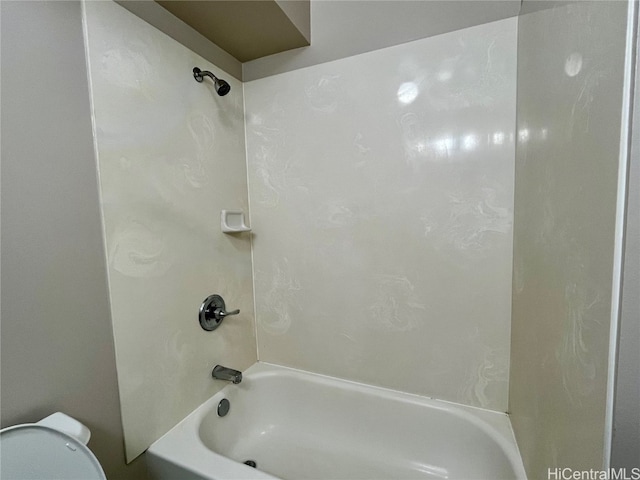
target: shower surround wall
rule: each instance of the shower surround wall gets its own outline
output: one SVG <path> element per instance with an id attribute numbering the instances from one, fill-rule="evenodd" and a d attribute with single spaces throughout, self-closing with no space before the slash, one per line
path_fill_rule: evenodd
<path id="1" fill-rule="evenodd" d="M 256 361 L 250 241 L 246 236 L 233 237 L 220 233 L 220 209 L 247 209 L 247 195 L 242 84 L 113 2 L 85 2 L 84 7 L 97 153 L 98 157 L 117 368 L 127 456 L 129 461 L 226 384 L 212 379 L 210 370 L 217 362 L 243 370 Z M 197 320 L 198 308 L 205 297 L 215 292 L 222 295 L 231 309 L 240 308 L 241 315 L 228 319 L 215 333 L 202 331 Z M 194 66 L 214 71 L 231 84 L 232 92 L 223 98 L 216 95 L 211 82 L 197 83 L 191 74 Z"/>
<path id="2" fill-rule="evenodd" d="M 510 323 L 517 20 L 508 19 L 245 83 L 247 143 L 254 253 L 258 346 L 260 360 L 499 411 L 507 410 Z"/>
<path id="3" fill-rule="evenodd" d="M 522 15 L 519 21 L 518 74 L 518 138 L 516 168 L 512 344 L 510 390 L 510 409 L 514 429 L 529 478 L 547 478 L 548 468 L 563 467 L 584 470 L 603 468 L 614 247 L 626 25 L 626 2 L 578 2 L 570 5 Z"/>

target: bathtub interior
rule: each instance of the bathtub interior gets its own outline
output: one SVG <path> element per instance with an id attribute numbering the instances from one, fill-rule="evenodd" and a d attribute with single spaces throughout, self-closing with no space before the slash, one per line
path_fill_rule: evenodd
<path id="1" fill-rule="evenodd" d="M 401 478 L 515 479 L 525 478 L 507 415 L 454 405 L 425 398 L 262 363 L 258 363 L 245 372 L 245 379 L 241 384 L 228 386 L 212 399 L 209 406 L 201 412 L 197 427 L 199 441 L 210 450 L 240 463 L 250 460 L 255 461 L 259 470 L 284 479 L 343 479 Z M 231 406 L 228 416 L 218 417 L 215 406 L 222 398 L 229 400 Z"/>

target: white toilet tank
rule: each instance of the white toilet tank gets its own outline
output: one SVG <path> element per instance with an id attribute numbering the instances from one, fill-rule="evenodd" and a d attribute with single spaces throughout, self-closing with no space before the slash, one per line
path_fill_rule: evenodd
<path id="1" fill-rule="evenodd" d="M 62 413 L 58 412 L 34 424 L 25 424 L 13 426 L 0 430 L 0 479 L 23 480 L 49 480 L 53 478 L 63 480 L 106 480 L 105 474 L 96 458 L 86 445 L 90 437 L 90 430 L 78 421 Z"/>

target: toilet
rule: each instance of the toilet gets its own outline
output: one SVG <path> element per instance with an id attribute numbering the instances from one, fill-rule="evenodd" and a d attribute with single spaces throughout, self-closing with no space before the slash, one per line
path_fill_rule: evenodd
<path id="1" fill-rule="evenodd" d="M 12 479 L 49 480 L 53 478 L 63 480 L 107 480 L 99 462 L 87 446 L 90 436 L 90 431 L 84 424 L 58 411 L 36 423 L 16 425 L 0 430 L 0 479 Z"/>

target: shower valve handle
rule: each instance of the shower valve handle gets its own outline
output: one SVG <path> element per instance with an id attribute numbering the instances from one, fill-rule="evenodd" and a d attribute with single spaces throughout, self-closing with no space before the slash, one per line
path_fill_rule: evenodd
<path id="1" fill-rule="evenodd" d="M 239 308 L 233 311 L 227 312 L 225 303 L 222 297 L 214 294 L 206 298 L 200 307 L 199 314 L 199 322 L 202 328 L 207 331 L 213 331 L 218 327 L 227 316 L 240 314 Z"/>
<path id="2" fill-rule="evenodd" d="M 241 312 L 240 311 L 239 309 L 229 312 L 227 312 L 221 309 L 217 309 L 213 312 L 216 317 L 220 317 L 221 321 L 225 316 L 237 315 Z"/>

